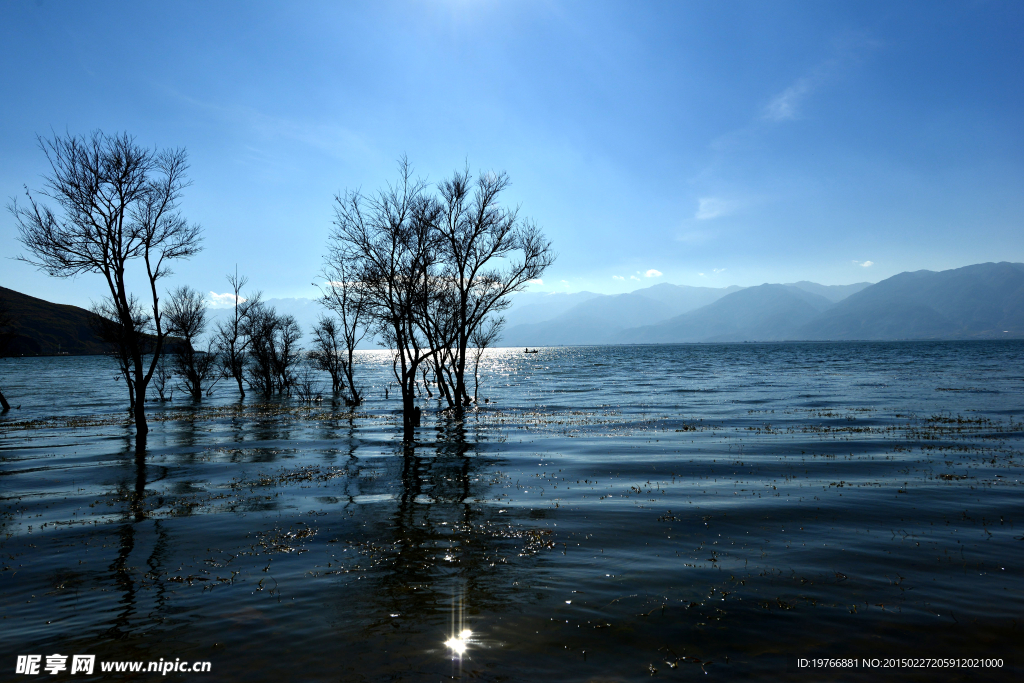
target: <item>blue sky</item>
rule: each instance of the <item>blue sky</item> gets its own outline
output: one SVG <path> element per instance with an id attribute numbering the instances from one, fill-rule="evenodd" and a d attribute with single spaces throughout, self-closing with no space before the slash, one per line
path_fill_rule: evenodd
<path id="1" fill-rule="evenodd" d="M 188 148 L 193 182 L 183 201 L 184 215 L 205 227 L 205 252 L 178 265 L 168 286 L 185 283 L 220 294 L 234 265 L 270 297 L 309 297 L 330 227 L 333 194 L 346 188 L 372 190 L 394 177 L 395 160 L 403 153 L 428 180 L 438 180 L 468 161 L 473 169 L 504 169 L 514 182 L 506 198 L 543 227 L 560 257 L 533 291 L 624 292 L 659 282 L 718 286 L 813 280 L 829 285 L 879 280 L 905 270 L 950 268 L 987 261 L 1024 259 L 1024 2 L 507 2 L 469 1 L 342 3 L 76 3 L 0 2 L 0 196 L 21 196 L 23 184 L 38 189 L 47 168 L 35 134 L 128 131 L 146 146 Z M 84 305 L 105 293 L 98 275 L 58 281 L 6 257 L 0 264 L 0 284 L 51 300 Z M 0 257 L 21 253 L 11 215 L 0 214 Z"/>

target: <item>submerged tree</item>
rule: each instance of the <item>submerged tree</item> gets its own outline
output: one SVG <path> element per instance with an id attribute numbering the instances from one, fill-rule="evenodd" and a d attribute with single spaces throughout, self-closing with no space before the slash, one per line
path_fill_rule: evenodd
<path id="1" fill-rule="evenodd" d="M 262 295 L 258 292 L 246 299 L 240 295 L 248 280 L 245 276 L 240 277 L 236 270 L 235 274 L 226 276 L 231 285 L 234 305 L 232 315 L 229 319 L 218 324 L 215 343 L 221 363 L 222 377 L 235 379 L 240 395 L 244 400 L 245 394 L 243 383 L 249 358 L 249 338 L 245 332 L 250 309 L 259 305 Z"/>
<path id="2" fill-rule="evenodd" d="M 403 432 L 406 439 L 412 439 L 419 415 L 415 402 L 416 372 L 431 355 L 431 348 L 420 324 L 419 316 L 424 298 L 429 296 L 435 284 L 437 247 L 433 225 L 437 215 L 437 205 L 425 193 L 425 183 L 413 179 L 410 165 L 403 159 L 400 163 L 398 182 L 369 196 L 351 192 L 336 197 L 335 229 L 330 238 L 330 251 L 345 253 L 351 257 L 353 279 L 358 283 L 356 292 L 363 304 L 368 324 L 384 346 L 394 351 L 393 370 L 402 394 Z"/>
<path id="3" fill-rule="evenodd" d="M 257 393 L 267 397 L 277 394 L 288 394 L 296 381 L 295 367 L 302 355 L 298 342 L 302 335 L 299 325 L 292 315 L 279 315 L 273 307 L 260 303 L 249 308 L 244 331 L 249 341 L 249 351 L 250 361 L 247 368 L 246 379 L 250 387 Z"/>
<path id="4" fill-rule="evenodd" d="M 354 279 L 359 262 L 347 249 L 347 245 L 343 242 L 331 244 L 322 273 L 325 282 L 322 288 L 320 303 L 334 315 L 334 319 L 326 318 L 321 320 L 320 330 L 314 330 L 320 347 L 321 332 L 328 333 L 335 350 L 340 356 L 335 366 L 341 373 L 334 383 L 336 392 L 345 384 L 348 392 L 347 402 L 358 406 L 362 401 L 361 392 L 355 381 L 354 370 L 354 353 L 357 346 L 367 333 L 366 318 L 368 299 L 360 295 L 358 283 Z M 331 320 L 331 330 L 323 326 L 324 320 Z M 320 368 L 332 373 L 332 381 L 336 375 L 326 367 Z"/>
<path id="5" fill-rule="evenodd" d="M 201 400 L 205 386 L 208 391 L 216 382 L 217 354 L 212 341 L 208 342 L 205 350 L 197 348 L 200 338 L 205 333 L 207 326 L 206 302 L 200 292 L 184 285 L 173 291 L 166 312 L 168 334 L 177 338 L 172 345 L 173 368 L 182 389 L 195 400 Z"/>
<path id="6" fill-rule="evenodd" d="M 456 173 L 439 185 L 442 211 L 437 224 L 440 261 L 445 265 L 441 280 L 451 291 L 446 303 L 454 337 L 447 364 L 450 371 L 440 377 L 453 383 L 448 393 L 452 407 L 458 410 L 471 403 L 466 384 L 468 353 L 474 335 L 490 344 L 497 338 L 504 319 L 493 317 L 510 306 L 510 295 L 524 289 L 530 281 L 538 278 L 555 260 L 550 244 L 533 221 L 520 218 L 518 209 L 500 205 L 500 195 L 511 184 L 505 173 L 483 173 L 473 182 L 467 169 Z M 491 325 L 486 335 L 482 332 L 485 325 Z"/>
<path id="7" fill-rule="evenodd" d="M 118 319 L 116 308 L 108 297 L 91 307 L 91 311 L 94 315 L 89 323 L 97 337 L 107 345 L 108 355 L 115 360 L 118 370 L 118 378 L 125 381 L 129 396 L 129 415 L 136 415 L 136 398 L 135 385 L 132 380 L 133 363 L 132 344 L 136 342 L 141 348 L 142 354 L 152 353 L 153 338 L 145 334 L 151 319 L 145 312 L 134 296 L 130 295 L 128 299 L 129 316 L 127 324 Z M 162 356 L 157 368 L 162 361 Z"/>
<path id="8" fill-rule="evenodd" d="M 470 343 L 472 347 L 473 370 L 474 382 L 473 402 L 478 403 L 479 373 L 480 362 L 485 351 L 497 341 L 504 319 L 499 318 L 489 320 L 486 325 L 475 329 L 470 337 Z"/>
<path id="9" fill-rule="evenodd" d="M 38 141 L 52 169 L 40 194 L 56 203 L 56 209 L 38 202 L 26 187 L 27 207 L 13 202 L 8 207 L 17 222 L 20 240 L 30 255 L 17 257 L 56 277 L 71 277 L 83 273 L 100 273 L 104 278 L 111 294 L 106 303 L 118 328 L 118 344 L 125 357 L 124 367 L 138 436 L 144 437 L 148 431 L 145 416 L 145 392 L 161 356 L 166 335 L 158 290 L 158 281 L 169 274 L 169 261 L 190 257 L 201 250 L 201 227 L 188 224 L 177 209 L 186 186 L 187 155 L 184 149 L 158 151 L 140 147 L 129 134 L 106 135 L 98 131 L 87 137 L 66 135 Z M 148 287 L 145 305 L 128 290 L 129 265 L 140 260 Z M 153 347 L 147 360 L 146 356 L 150 339 Z M 138 308 L 146 312 L 138 317 Z"/>
<path id="10" fill-rule="evenodd" d="M 332 393 L 337 394 L 342 392 L 347 384 L 344 369 L 345 359 L 342 354 L 342 344 L 335 321 L 332 317 L 322 316 L 313 327 L 313 346 L 308 353 L 309 360 L 316 369 L 326 372 L 332 377 Z"/>
<path id="11" fill-rule="evenodd" d="M 348 284 L 349 295 L 361 303 L 366 323 L 382 345 L 394 351 L 393 371 L 402 391 L 404 436 L 411 440 L 420 413 L 414 404 L 418 370 L 430 364 L 440 392 L 452 410 L 459 413 L 474 400 L 467 390 L 466 375 L 473 343 L 481 350 L 496 340 L 504 319 L 497 315 L 510 304 L 510 296 L 541 275 L 554 259 L 549 243 L 533 222 L 519 218 L 518 210 L 502 207 L 498 197 L 510 185 L 506 174 L 483 174 L 474 182 L 465 170 L 439 185 L 440 198 L 429 195 L 425 182 L 414 180 L 407 160 L 400 160 L 398 182 L 368 196 L 354 191 L 336 197 L 336 223 L 328 244 L 329 256 L 343 254 L 348 274 L 336 279 Z"/>

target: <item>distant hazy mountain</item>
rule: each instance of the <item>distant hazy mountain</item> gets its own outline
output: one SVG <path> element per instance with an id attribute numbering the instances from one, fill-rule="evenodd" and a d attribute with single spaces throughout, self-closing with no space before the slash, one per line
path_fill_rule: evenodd
<path id="1" fill-rule="evenodd" d="M 1024 263 L 984 263 L 952 270 L 905 272 L 874 284 L 827 286 L 805 281 L 789 284 L 766 284 L 756 287 L 703 288 L 662 284 L 621 295 L 598 295 L 591 292 L 517 295 L 505 315 L 507 322 L 501 346 L 535 346 L 625 343 L 722 342 L 748 341 L 1024 338 Z M 89 321 L 93 313 L 77 307 L 51 303 L 4 288 L 0 290 L 18 321 L 14 353 L 31 355 L 104 353 L 105 347 L 93 333 Z M 278 312 L 294 315 L 304 331 L 303 343 L 308 343 L 311 329 L 322 309 L 313 299 L 268 299 Z M 229 309 L 210 309 L 211 323 L 226 318 Z M 374 348 L 374 340 L 367 338 L 359 347 Z"/>
<path id="2" fill-rule="evenodd" d="M 854 339 L 1003 338 L 1024 336 L 1024 264 L 1002 262 L 980 264 L 939 272 L 927 271 L 905 272 L 882 281 L 850 296 L 796 332 L 797 339 Z"/>
<path id="3" fill-rule="evenodd" d="M 594 295 L 548 320 L 507 326 L 500 342 L 501 346 L 536 346 L 595 344 L 611 343 L 618 333 L 627 328 L 652 324 L 710 303 L 740 288 L 708 288 L 661 284 L 621 295 Z"/>
<path id="4" fill-rule="evenodd" d="M 706 306 L 655 325 L 626 330 L 615 336 L 615 341 L 621 343 L 660 343 L 732 341 L 770 341 L 791 339 L 793 332 L 833 305 L 829 299 L 793 285 L 765 284 L 733 292 Z"/>
<path id="5" fill-rule="evenodd" d="M 90 323 L 95 316 L 89 311 L 75 306 L 57 304 L 23 294 L 0 286 L 0 294 L 4 299 L 14 320 L 15 336 L 10 351 L 11 355 L 56 355 L 60 353 L 75 355 L 100 354 L 106 352 L 106 346 L 96 336 Z"/>
<path id="6" fill-rule="evenodd" d="M 833 302 L 837 302 L 870 286 L 872 283 L 865 282 L 846 285 L 822 285 L 817 283 L 806 281 L 801 281 L 794 283 L 789 283 L 789 286 L 795 287 L 818 295 L 823 296 Z"/>
<path id="7" fill-rule="evenodd" d="M 598 297 L 587 301 L 542 324 L 521 325 L 507 331 L 505 344 L 512 346 L 575 344 L 764 341 L 831 339 L 844 340 L 1014 338 L 1024 337 L 1024 263 L 985 263 L 941 272 L 923 271 L 901 273 L 882 282 L 832 286 L 803 281 L 785 285 L 769 284 L 743 289 L 693 291 L 702 289 L 662 285 L 615 297 Z M 684 307 L 700 296 L 714 297 L 705 304 L 671 314 L 673 306 Z"/>
<path id="8" fill-rule="evenodd" d="M 585 291 L 576 293 L 553 292 L 549 293 L 525 293 L 517 294 L 512 297 L 512 306 L 502 314 L 506 319 L 505 330 L 517 325 L 542 322 L 558 316 L 578 304 L 603 295 Z"/>

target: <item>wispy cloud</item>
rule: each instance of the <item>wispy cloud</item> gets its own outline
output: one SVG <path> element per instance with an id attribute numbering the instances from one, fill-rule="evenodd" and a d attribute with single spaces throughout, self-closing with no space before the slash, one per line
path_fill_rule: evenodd
<path id="1" fill-rule="evenodd" d="M 823 60 L 799 77 L 783 90 L 772 98 L 763 109 L 762 118 L 771 121 L 779 122 L 797 119 L 801 117 L 801 109 L 810 95 L 820 88 L 826 86 L 842 77 L 844 73 L 867 53 L 879 47 L 881 44 L 864 34 L 853 33 L 837 36 L 833 41 L 833 51 L 831 56 Z"/>
<path id="2" fill-rule="evenodd" d="M 717 274 L 718 273 L 723 272 L 727 269 L 725 268 L 715 268 L 714 270 L 713 268 L 713 272 Z"/>
<path id="3" fill-rule="evenodd" d="M 569 282 L 568 281 L 563 279 L 560 282 L 567 287 L 569 286 Z"/>
<path id="4" fill-rule="evenodd" d="M 645 272 L 645 277 L 651 278 L 654 277 L 658 277 L 663 276 L 661 272 L 655 269 L 650 269 Z"/>
<path id="5" fill-rule="evenodd" d="M 731 203 L 718 197 L 707 197 L 698 199 L 698 208 L 693 218 L 699 220 L 706 220 L 725 215 L 731 211 L 733 207 Z"/>
<path id="6" fill-rule="evenodd" d="M 866 268 L 870 267 L 874 265 L 873 261 L 868 260 L 861 262 L 862 261 L 853 260 L 852 263 L 859 266 Z"/>
<path id="7" fill-rule="evenodd" d="M 209 303 L 213 306 L 234 306 L 236 302 L 234 294 L 229 292 L 221 294 L 211 291 L 210 290 Z M 237 300 L 239 304 L 245 301 L 247 298 L 239 296 Z"/>
<path id="8" fill-rule="evenodd" d="M 634 275 L 631 275 L 630 278 L 632 280 L 640 281 L 640 278 Z"/>
<path id="9" fill-rule="evenodd" d="M 544 284 L 542 279 L 540 278 L 536 278 L 538 279 L 534 279 L 527 281 L 531 284 L 542 285 Z"/>
<path id="10" fill-rule="evenodd" d="M 774 121 L 796 120 L 799 114 L 799 107 L 804 99 L 811 92 L 817 78 L 813 76 L 806 76 L 799 79 L 772 99 L 765 108 L 763 114 L 764 118 Z"/>
<path id="11" fill-rule="evenodd" d="M 613 274 L 612 279 L 622 281 L 623 281 L 626 279 L 622 276 L 614 275 Z"/>

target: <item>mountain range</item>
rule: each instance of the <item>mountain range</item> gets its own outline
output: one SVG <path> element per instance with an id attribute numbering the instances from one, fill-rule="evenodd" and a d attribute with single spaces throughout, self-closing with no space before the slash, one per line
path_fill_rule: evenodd
<path id="1" fill-rule="evenodd" d="M 662 284 L 623 295 L 591 297 L 544 320 L 508 325 L 501 343 L 506 346 L 537 346 L 579 344 L 681 343 L 804 340 L 864 340 L 1024 338 L 1024 264 L 1003 262 L 979 264 L 951 270 L 905 272 L 880 282 L 830 286 L 804 281 L 787 284 L 764 284 L 756 287 L 702 288 Z"/>
<path id="2" fill-rule="evenodd" d="M 904 272 L 880 282 L 828 286 L 806 281 L 745 287 L 709 288 L 661 284 L 620 295 L 603 295 L 590 292 L 518 294 L 504 315 L 506 322 L 500 346 L 528 346 L 812 340 L 986 339 L 1024 338 L 1024 264 L 1002 262 L 980 264 L 949 270 Z M 13 355 L 95 354 L 105 351 L 89 323 L 94 314 L 78 307 L 52 303 L 1 287 L 0 294 L 16 320 Z M 294 315 L 307 334 L 321 311 L 316 302 L 309 299 L 273 299 L 267 301 L 281 312 Z M 212 309 L 210 318 L 215 322 L 228 311 Z M 360 347 L 375 348 L 369 339 Z"/>

